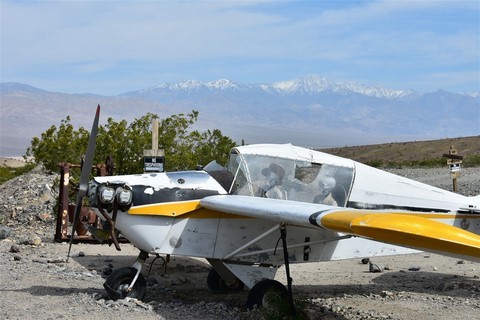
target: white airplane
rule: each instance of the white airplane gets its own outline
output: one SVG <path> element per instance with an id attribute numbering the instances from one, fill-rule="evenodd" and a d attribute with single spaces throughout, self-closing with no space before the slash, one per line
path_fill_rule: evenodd
<path id="1" fill-rule="evenodd" d="M 130 267 L 115 269 L 103 285 L 112 298 L 131 297 L 142 299 L 146 291 L 146 282 L 141 272 L 143 264 L 149 255 L 175 255 L 205 258 L 213 266 L 207 278 L 208 288 L 215 292 L 229 292 L 249 288 L 247 308 L 264 304 L 271 290 L 288 301 L 293 310 L 292 287 L 289 264 L 412 253 L 421 250 L 480 262 L 480 196 L 467 197 L 379 170 L 351 160 L 287 144 L 279 145 L 265 144 L 236 147 L 232 149 L 226 168 L 212 162 L 202 170 L 97 177 L 88 183 L 89 169 L 92 165 L 99 113 L 97 108 L 81 179 L 72 234 L 78 219 L 81 201 L 86 196 L 90 201 L 90 206 L 103 221 L 115 246 L 120 251 L 116 235 L 121 234 L 140 250 L 137 261 Z M 287 287 L 274 279 L 277 269 L 284 264 L 287 277 Z"/>

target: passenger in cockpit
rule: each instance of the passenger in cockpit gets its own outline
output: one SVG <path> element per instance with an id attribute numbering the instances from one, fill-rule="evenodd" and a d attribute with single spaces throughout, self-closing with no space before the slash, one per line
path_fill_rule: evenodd
<path id="1" fill-rule="evenodd" d="M 319 186 L 321 193 L 314 198 L 314 203 L 320 203 L 333 206 L 339 206 L 338 202 L 334 199 L 332 192 L 336 186 L 336 180 L 332 177 L 325 177 L 320 180 Z"/>

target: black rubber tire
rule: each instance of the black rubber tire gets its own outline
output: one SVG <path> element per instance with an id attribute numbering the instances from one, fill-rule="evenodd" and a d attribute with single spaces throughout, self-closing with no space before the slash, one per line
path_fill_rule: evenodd
<path id="1" fill-rule="evenodd" d="M 216 270 L 212 268 L 209 272 L 207 278 L 207 285 L 209 289 L 212 293 L 223 293 L 238 292 L 243 290 L 244 286 L 243 282 L 237 278 L 233 284 L 227 285 L 224 279 L 220 276 Z"/>
<path id="2" fill-rule="evenodd" d="M 240 279 L 236 278 L 234 282 L 232 284 L 228 284 L 222 279 L 221 278 L 220 284 L 220 288 L 222 291 L 223 292 L 228 293 L 235 292 L 239 292 L 243 290 L 245 285 L 244 284 Z"/>
<path id="3" fill-rule="evenodd" d="M 131 291 L 127 293 L 125 290 L 130 284 L 134 278 L 137 272 L 137 269 L 130 267 L 123 267 L 114 270 L 108 277 L 104 285 L 111 298 L 115 300 L 118 299 L 122 299 L 126 297 L 133 298 L 141 300 L 144 298 L 146 291 L 146 283 L 145 278 L 140 273 Z"/>
<path id="4" fill-rule="evenodd" d="M 248 295 L 246 305 L 247 309 L 252 310 L 255 306 L 260 307 L 264 307 L 265 304 L 269 302 L 265 300 L 275 300 L 274 304 L 275 303 L 288 305 L 288 291 L 286 287 L 278 281 L 270 279 L 266 279 L 259 282 L 252 287 Z"/>
<path id="5" fill-rule="evenodd" d="M 220 283 L 221 279 L 220 275 L 216 272 L 216 270 L 212 268 L 209 272 L 207 278 L 207 285 L 209 290 L 213 293 L 222 293 L 222 291 L 220 287 Z"/>

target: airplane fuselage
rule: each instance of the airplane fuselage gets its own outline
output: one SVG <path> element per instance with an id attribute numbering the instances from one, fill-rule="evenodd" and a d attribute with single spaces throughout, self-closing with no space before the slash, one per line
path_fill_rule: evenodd
<path id="1" fill-rule="evenodd" d="M 257 191 L 263 189 L 267 196 L 274 188 L 258 181 L 272 173 L 264 168 L 272 168 L 272 162 L 283 169 L 275 169 L 281 176 L 281 184 L 276 180 L 277 195 L 294 205 L 323 203 L 348 208 L 399 211 L 411 215 L 433 219 L 480 235 L 480 216 L 477 211 L 467 209 L 480 207 L 478 197 L 467 197 L 376 169 L 354 161 L 307 149 L 286 145 L 258 145 L 234 148 L 226 170 L 206 170 L 119 176 L 95 178 L 90 190 L 98 190 L 101 185 L 110 184 L 114 185 L 127 184 L 131 187 L 133 195 L 131 208 L 124 211 L 119 210 L 116 219 L 115 228 L 139 249 L 154 254 L 169 254 L 202 257 L 221 261 L 281 265 L 284 257 L 277 252 L 278 227 L 276 222 L 206 209 L 200 205 L 200 200 L 211 195 L 241 195 L 266 197 Z M 411 249 L 356 237 L 320 228 L 306 221 L 301 225 L 292 224 L 288 230 L 289 253 L 291 262 L 307 262 L 410 253 Z M 243 280 L 247 285 L 254 284 L 255 279 L 248 281 Z"/>

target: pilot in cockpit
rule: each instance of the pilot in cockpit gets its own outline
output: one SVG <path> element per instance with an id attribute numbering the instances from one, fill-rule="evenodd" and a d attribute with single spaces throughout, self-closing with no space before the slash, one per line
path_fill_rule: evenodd
<path id="1" fill-rule="evenodd" d="M 287 194 L 285 190 L 281 187 L 283 179 L 285 175 L 285 169 L 281 166 L 275 163 L 271 163 L 268 167 L 263 168 L 258 174 L 259 180 L 248 183 L 238 189 L 234 194 L 247 195 L 252 195 L 258 197 L 263 197 L 275 199 L 287 199 Z"/>
<path id="2" fill-rule="evenodd" d="M 279 165 L 275 163 L 271 163 L 267 168 L 262 169 L 261 173 L 265 178 L 265 182 L 260 186 L 262 190 L 260 196 L 269 198 L 280 199 L 286 199 L 286 191 L 280 187 L 282 184 L 282 180 L 285 176 L 285 172 L 284 168 Z"/>

